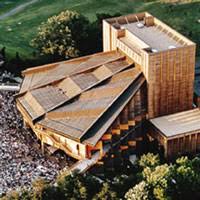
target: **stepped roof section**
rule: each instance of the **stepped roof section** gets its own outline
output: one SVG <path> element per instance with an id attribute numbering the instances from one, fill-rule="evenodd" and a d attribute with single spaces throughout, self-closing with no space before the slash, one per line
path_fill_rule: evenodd
<path id="1" fill-rule="evenodd" d="M 69 101 L 80 94 L 94 86 L 111 77 L 118 72 L 129 67 L 132 63 L 126 62 L 125 57 L 117 52 L 113 52 L 105 53 L 101 53 L 79 59 L 76 59 L 72 61 L 64 62 L 59 63 L 36 68 L 26 70 L 23 73 L 25 77 L 23 82 L 21 88 L 19 95 L 23 95 L 18 98 L 19 102 L 24 105 L 25 109 L 29 112 L 31 119 L 34 120 L 55 108 Z"/>
<path id="2" fill-rule="evenodd" d="M 134 63 L 129 60 L 123 55 L 115 50 L 110 52 L 100 53 L 68 61 L 28 69 L 23 72 L 24 78 L 19 94 L 17 96 L 17 100 L 23 107 L 32 121 L 57 133 L 72 139 L 86 144 L 95 145 L 126 105 L 130 99 L 142 85 L 145 81 L 145 78 L 139 68 L 134 66 Z"/>
<path id="3" fill-rule="evenodd" d="M 194 45 L 194 43 L 176 31 L 147 12 L 143 12 L 145 13 L 132 14 L 103 20 L 112 25 L 113 28 L 119 31 L 118 39 L 131 48 L 135 49 L 142 50 L 149 53 L 153 53 L 165 51 L 170 49 L 179 48 L 190 45 Z"/>

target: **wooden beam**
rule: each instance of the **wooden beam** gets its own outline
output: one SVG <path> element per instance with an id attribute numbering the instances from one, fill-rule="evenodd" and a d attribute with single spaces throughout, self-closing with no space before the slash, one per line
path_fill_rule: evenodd
<path id="1" fill-rule="evenodd" d="M 128 145 L 130 146 L 134 146 L 135 148 L 136 144 L 136 141 L 134 140 L 130 141 L 128 141 Z"/>
<path id="2" fill-rule="evenodd" d="M 121 132 L 120 129 L 112 129 L 112 134 L 115 135 L 120 135 Z"/>
<path id="3" fill-rule="evenodd" d="M 120 150 L 127 150 L 128 148 L 128 146 L 126 145 L 121 145 L 120 148 Z"/>
<path id="4" fill-rule="evenodd" d="M 44 148 L 43 135 L 41 138 L 41 147 L 42 153 L 44 156 Z"/>
<path id="5" fill-rule="evenodd" d="M 120 130 L 128 130 L 129 129 L 129 125 L 127 124 L 120 124 Z"/>
<path id="6" fill-rule="evenodd" d="M 112 134 L 104 134 L 101 140 L 104 141 L 111 140 L 112 138 Z"/>
<path id="7" fill-rule="evenodd" d="M 128 125 L 131 126 L 135 126 L 136 124 L 135 120 L 130 120 L 129 122 L 128 120 Z"/>

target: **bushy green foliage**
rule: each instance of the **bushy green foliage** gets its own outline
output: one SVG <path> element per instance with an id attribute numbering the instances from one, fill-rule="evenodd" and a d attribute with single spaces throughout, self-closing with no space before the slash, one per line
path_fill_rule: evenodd
<path id="1" fill-rule="evenodd" d="M 88 46 L 89 37 L 88 33 L 90 32 L 90 23 L 88 19 L 81 15 L 76 12 L 66 10 L 62 12 L 58 15 L 51 17 L 45 22 L 40 25 L 38 29 L 38 33 L 35 39 L 32 40 L 32 45 L 42 54 L 50 54 L 63 57 L 72 58 L 82 54 L 81 52 L 88 51 L 87 44 Z"/>
<path id="2" fill-rule="evenodd" d="M 142 156 L 138 163 L 139 163 L 140 167 L 142 167 L 142 179 L 140 183 L 136 185 L 126 193 L 125 198 L 128 200 L 146 200 L 144 199 L 153 200 L 155 199 L 160 200 L 164 200 L 168 199 L 166 191 L 168 186 L 168 181 L 170 173 L 170 168 L 171 167 L 166 164 L 162 165 L 160 165 L 160 161 L 158 155 L 155 155 L 151 153 Z"/>
<path id="3" fill-rule="evenodd" d="M 127 192 L 125 196 L 125 199 L 130 200 L 148 200 L 149 194 L 147 185 L 145 181 L 141 181 L 140 183 L 136 185 Z"/>
<path id="4" fill-rule="evenodd" d="M 177 159 L 175 164 L 172 166 L 171 171 L 171 183 L 168 189 L 170 194 L 174 199 L 179 200 L 186 200 L 191 198 L 191 196 L 193 200 L 199 200 L 200 198 L 200 160 L 199 158 L 195 158 L 192 160 L 190 160 L 186 157 L 182 157 L 178 159 Z"/>
<path id="5" fill-rule="evenodd" d="M 66 199 L 73 200 L 77 199 L 86 200 L 88 197 L 87 189 L 84 178 L 83 176 L 76 174 L 74 175 L 70 175 L 65 177 L 64 180 L 58 182 L 58 189 L 63 197 L 62 199 Z"/>
<path id="6" fill-rule="evenodd" d="M 200 200 L 200 159 L 195 157 L 192 161 L 185 157 L 178 158 L 174 164 L 160 164 L 158 156 L 151 154 L 146 155 L 142 156 L 138 164 L 143 168 L 142 173 L 142 180 L 136 185 L 126 193 L 125 198 L 128 200 L 141 200 L 145 199 L 152 200 L 170 200 L 174 199 L 179 200 L 188 200 L 192 196 L 192 200 Z"/>
<path id="7" fill-rule="evenodd" d="M 164 165 L 160 165 L 152 169 L 148 167 L 144 168 L 143 172 L 143 176 L 145 181 L 147 185 L 150 189 L 149 193 L 149 197 L 152 199 L 164 200 L 168 199 L 166 191 L 168 187 L 168 184 L 170 172 L 170 167 L 166 164 Z"/>
<path id="8" fill-rule="evenodd" d="M 107 183 L 103 183 L 103 185 L 99 193 L 97 193 L 97 195 L 92 199 L 95 200 L 115 200 L 119 199 L 117 197 L 117 193 L 111 189 L 110 185 Z"/>
<path id="9" fill-rule="evenodd" d="M 85 55 L 100 51 L 102 51 L 103 46 L 102 35 L 102 21 L 103 19 L 121 15 L 119 12 L 113 15 L 102 13 L 96 14 L 97 18 L 94 22 L 90 22 L 87 18 L 81 15 L 76 12 L 70 11 L 67 10 L 59 14 L 49 18 L 46 22 L 44 22 L 39 26 L 37 36 L 31 42 L 32 46 L 36 48 L 41 54 L 53 55 L 57 57 L 70 58 L 76 57 L 81 55 Z"/>
<path id="10" fill-rule="evenodd" d="M 160 161 L 158 155 L 155 155 L 151 153 L 146 153 L 148 154 L 144 154 L 143 157 L 142 155 L 139 161 L 139 165 L 143 168 L 147 167 L 152 168 L 153 168 L 159 165 L 160 163 Z"/>

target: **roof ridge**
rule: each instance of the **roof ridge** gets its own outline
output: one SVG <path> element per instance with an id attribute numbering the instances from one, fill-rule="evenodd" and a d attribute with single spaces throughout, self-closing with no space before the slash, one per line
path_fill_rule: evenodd
<path id="1" fill-rule="evenodd" d="M 66 75 L 64 76 L 63 74 L 63 77 L 59 77 L 59 78 L 52 81 L 47 81 L 46 83 L 40 84 L 36 84 L 32 87 L 27 90 L 23 91 L 22 93 L 18 93 L 17 96 L 18 96 L 28 91 L 28 90 L 32 90 L 47 86 L 47 85 L 57 83 L 55 82 L 59 82 L 65 79 L 66 78 L 79 74 L 83 73 L 90 70 L 100 67 L 105 64 L 111 63 L 119 60 L 125 60 L 126 56 L 122 55 L 116 55 L 118 56 L 117 58 L 113 58 L 107 61 L 100 63 L 96 65 L 93 65 L 93 66 L 86 69 L 82 69 L 81 71 L 75 72 L 71 74 Z M 88 60 L 83 62 L 78 65 L 79 66 L 80 66 L 87 63 L 87 61 L 93 58 L 96 58 L 93 56 L 95 55 L 91 56 Z M 53 68 L 56 69 L 56 67 L 59 67 L 59 65 Z"/>
<path id="2" fill-rule="evenodd" d="M 30 73 L 31 71 L 34 72 L 36 71 L 37 72 L 41 70 L 43 70 L 47 68 L 53 68 L 59 65 L 65 63 L 63 64 L 67 64 L 75 62 L 89 58 L 91 58 L 91 57 L 99 55 L 113 53 L 118 51 L 114 50 L 113 51 L 105 52 L 100 52 L 90 55 L 83 56 L 81 57 L 73 58 L 69 60 L 66 60 L 53 63 L 41 65 L 41 66 L 32 67 L 24 70 L 23 72 L 22 70 L 22 75 L 25 75 Z"/>
<path id="3" fill-rule="evenodd" d="M 97 76 L 93 73 L 96 70 L 93 71 L 90 74 L 96 78 L 96 80 L 94 80 L 90 83 L 85 85 L 85 87 L 81 87 L 80 85 L 81 83 L 80 81 L 79 86 L 77 81 L 70 78 L 70 77 L 63 79 L 63 81 L 68 79 L 70 80 L 65 83 L 63 83 L 63 86 L 55 85 L 51 87 L 54 87 L 62 90 L 62 92 L 66 97 L 66 99 L 61 100 L 55 104 L 50 107 L 51 108 L 46 109 L 44 113 L 35 118 L 34 120 L 36 120 L 40 117 L 50 112 L 68 102 L 74 98 L 78 96 L 82 93 L 89 90 L 94 87 L 106 80 L 110 78 L 116 74 L 132 66 L 134 64 L 132 63 L 127 62 L 125 58 L 121 59 L 118 58 L 117 60 L 107 62 L 107 65 L 109 64 L 111 66 L 108 66 L 102 65 L 96 69 L 97 70 L 101 70 L 98 72 L 102 75 L 98 76 Z M 107 71 L 111 72 L 109 73 L 103 73 L 103 75 L 100 73 L 105 72 L 105 69 L 103 68 L 107 68 Z M 32 90 L 30 90 L 30 92 L 39 89 L 44 88 L 46 87 L 39 87 L 39 88 Z M 71 82 L 70 81 L 74 83 L 74 87 L 69 84 Z M 69 88 L 72 87 L 71 89 L 72 91 L 67 90 L 67 88 Z M 73 77 L 79 76 L 79 74 L 75 75 Z M 65 91 L 65 90 L 69 92 L 67 94 Z M 75 90 L 73 92 L 73 88 L 77 90 Z M 61 83 L 62 83 L 62 81 L 58 82 Z"/>

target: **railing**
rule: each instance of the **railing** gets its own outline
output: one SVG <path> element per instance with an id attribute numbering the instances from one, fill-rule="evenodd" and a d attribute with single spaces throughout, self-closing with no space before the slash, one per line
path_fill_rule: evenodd
<path id="1" fill-rule="evenodd" d="M 142 58 L 140 54 L 137 49 L 129 46 L 119 39 L 117 41 L 117 46 L 119 49 L 125 53 L 136 62 L 136 63 L 141 65 L 142 63 Z"/>
<path id="2" fill-rule="evenodd" d="M 14 83 L 5 83 L 7 84 L 3 83 L 0 83 L 0 90 L 5 91 L 19 91 L 20 89 L 20 84 Z"/>

